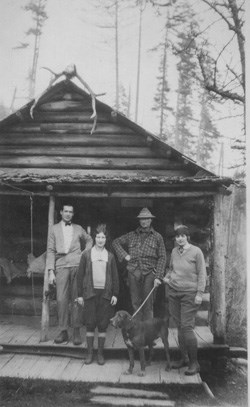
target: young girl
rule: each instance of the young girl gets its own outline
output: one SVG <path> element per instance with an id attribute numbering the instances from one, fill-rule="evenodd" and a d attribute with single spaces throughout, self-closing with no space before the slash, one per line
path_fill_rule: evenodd
<path id="1" fill-rule="evenodd" d="M 105 363 L 103 354 L 103 350 L 106 336 L 106 331 L 111 317 L 113 316 L 119 290 L 119 279 L 115 259 L 113 254 L 106 250 L 105 246 L 107 237 L 107 229 L 105 224 L 99 224 L 94 233 L 94 239 L 95 243 L 93 247 L 82 254 L 79 266 L 77 278 L 78 294 L 77 302 L 85 307 L 86 322 L 87 358 L 84 364 L 90 364 L 93 360 L 93 351 L 94 333 L 96 326 L 98 329 L 98 348 L 97 361 L 100 366 Z"/>

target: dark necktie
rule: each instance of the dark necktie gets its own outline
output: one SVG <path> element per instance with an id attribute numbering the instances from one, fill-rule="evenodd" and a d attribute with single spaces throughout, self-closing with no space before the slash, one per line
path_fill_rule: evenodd
<path id="1" fill-rule="evenodd" d="M 70 226 L 71 225 L 71 221 L 66 221 L 65 224 L 65 226 Z"/>

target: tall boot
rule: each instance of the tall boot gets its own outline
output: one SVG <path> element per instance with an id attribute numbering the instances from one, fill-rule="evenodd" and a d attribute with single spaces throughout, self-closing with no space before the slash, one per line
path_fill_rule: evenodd
<path id="1" fill-rule="evenodd" d="M 78 327 L 79 328 L 74 328 L 73 331 L 73 344 L 78 346 L 79 345 L 82 343 L 80 332 L 80 328 Z"/>
<path id="2" fill-rule="evenodd" d="M 181 358 L 177 361 L 171 363 L 171 367 L 174 369 L 179 369 L 182 367 L 188 366 L 189 364 L 189 360 L 187 351 L 185 345 L 183 334 L 180 328 L 178 328 L 178 335 L 179 349 L 181 354 Z"/>
<path id="3" fill-rule="evenodd" d="M 105 340 L 106 339 L 106 335 L 102 335 L 98 336 L 98 348 L 97 359 L 97 363 L 100 365 L 104 365 L 105 363 L 103 352 Z"/>
<path id="4" fill-rule="evenodd" d="M 187 350 L 189 358 L 189 363 L 187 371 L 185 371 L 185 375 L 191 376 L 196 374 L 200 372 L 200 366 L 197 359 L 197 354 L 198 348 L 197 339 L 195 334 L 193 330 L 189 330 L 184 333 L 185 344 L 187 349 Z"/>
<path id="5" fill-rule="evenodd" d="M 85 364 L 91 364 L 93 361 L 93 347 L 94 339 L 94 335 L 88 335 L 88 332 L 86 337 L 87 343 L 87 358 L 85 360 Z"/>

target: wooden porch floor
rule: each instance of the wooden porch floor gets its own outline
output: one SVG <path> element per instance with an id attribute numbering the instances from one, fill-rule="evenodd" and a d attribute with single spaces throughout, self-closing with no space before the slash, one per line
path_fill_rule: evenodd
<path id="1" fill-rule="evenodd" d="M 83 343 L 79 346 L 74 346 L 71 341 L 65 345 L 55 345 L 53 341 L 57 333 L 57 328 L 51 327 L 49 331 L 49 341 L 40 343 L 40 317 L 7 316 L 1 315 L 0 320 L 0 343 L 3 347 L 0 357 L 0 377 L 12 377 L 56 380 L 109 383 L 131 383 L 135 384 L 144 383 L 160 384 L 161 383 L 200 384 L 201 379 L 199 374 L 189 377 L 184 375 L 184 369 L 174 370 L 165 373 L 165 362 L 159 358 L 148 367 L 146 377 L 136 376 L 139 369 L 139 361 L 136 362 L 134 375 L 124 375 L 123 373 L 129 365 L 126 356 L 126 348 L 123 341 L 120 330 L 116 330 L 110 326 L 107 333 L 105 348 L 107 354 L 105 366 L 98 366 L 95 361 L 92 365 L 84 365 L 84 356 L 86 347 L 85 336 L 85 328 L 81 329 Z M 199 348 L 212 346 L 213 337 L 208 327 L 197 327 L 196 331 L 199 344 Z M 169 342 L 171 350 L 177 349 L 177 334 L 176 329 L 170 329 Z M 155 349 L 161 349 L 162 345 L 159 339 Z M 110 356 L 114 350 L 116 357 Z"/>
<path id="2" fill-rule="evenodd" d="M 58 332 L 58 327 L 50 327 L 49 332 L 49 340 L 45 342 L 40 342 L 40 325 L 41 327 L 40 317 L 28 317 L 13 315 L 14 316 L 6 315 L 0 315 L 0 345 L 20 345 L 45 347 L 52 346 L 55 348 L 82 349 L 86 348 L 85 335 L 85 327 L 81 328 L 82 345 L 76 347 L 72 343 L 72 331 L 69 332 L 70 340 L 67 345 L 58 345 L 54 344 L 54 339 Z M 120 330 L 114 328 L 110 325 L 107 332 L 107 336 L 105 346 L 108 349 L 126 349 Z M 197 326 L 195 330 L 197 336 L 199 348 L 208 347 L 212 346 L 213 342 L 213 336 L 209 328 L 205 326 Z M 178 346 L 177 333 L 176 328 L 169 328 L 169 347 L 176 350 Z M 156 349 L 163 347 L 160 338 L 156 345 Z"/>

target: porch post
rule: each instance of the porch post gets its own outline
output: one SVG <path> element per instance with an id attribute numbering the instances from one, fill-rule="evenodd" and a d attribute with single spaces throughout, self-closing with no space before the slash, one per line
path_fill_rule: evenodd
<path id="1" fill-rule="evenodd" d="M 226 283 L 225 279 L 228 235 L 229 230 L 228 227 L 229 222 L 228 219 L 228 196 L 218 193 L 214 199 L 214 252 L 213 267 L 211 279 L 211 329 L 214 336 L 214 344 L 225 344 L 226 340 Z"/>
<path id="2" fill-rule="evenodd" d="M 46 263 L 44 276 L 43 297 L 42 308 L 41 329 L 40 338 L 40 342 L 43 342 L 48 341 L 49 318 L 49 298 L 45 296 L 45 292 L 48 291 L 48 273 L 47 260 L 46 258 Z M 54 195 L 50 194 L 49 201 L 48 222 L 48 226 L 47 245 L 48 247 L 48 240 L 51 230 L 52 225 L 53 227 L 54 221 L 55 199 Z"/>

